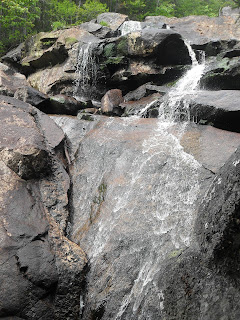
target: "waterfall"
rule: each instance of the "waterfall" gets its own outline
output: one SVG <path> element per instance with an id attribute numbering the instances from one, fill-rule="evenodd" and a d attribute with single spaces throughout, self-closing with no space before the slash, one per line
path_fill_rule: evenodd
<path id="1" fill-rule="evenodd" d="M 75 170 L 79 173 L 75 180 L 82 181 L 84 192 L 76 192 L 73 196 L 73 200 L 79 211 L 79 220 L 83 212 L 93 212 L 93 208 L 98 203 L 96 220 L 92 225 L 92 231 L 87 233 L 81 240 L 81 247 L 87 252 L 91 265 L 89 281 L 89 301 L 100 298 L 106 302 L 106 310 L 109 299 L 115 308 L 111 310 L 111 319 L 116 320 L 131 319 L 146 320 L 161 319 L 164 315 L 164 295 L 159 284 L 159 273 L 163 266 L 163 262 L 173 255 L 179 255 L 190 246 L 196 209 L 196 201 L 199 191 L 199 173 L 201 166 L 191 155 L 184 152 L 179 140 L 185 125 L 176 122 L 180 120 L 189 120 L 187 105 L 183 102 L 187 94 L 194 93 L 204 69 L 204 64 L 199 64 L 193 52 L 189 52 L 193 62 L 192 68 L 177 83 L 159 106 L 159 119 L 125 118 L 109 118 L 98 124 L 94 132 L 86 137 L 79 151 L 79 163 Z M 151 313 L 151 298 L 158 307 L 158 315 Z M 104 195 L 100 198 L 99 190 L 93 199 L 93 191 L 98 190 L 100 186 L 104 186 Z M 125 291 L 121 286 L 121 280 L 124 285 L 125 277 L 132 286 Z M 116 292 L 111 296 L 111 286 L 119 287 L 119 294 L 116 300 Z M 80 230 L 76 228 L 73 232 L 73 240 L 77 239 Z M 110 281 L 110 285 L 106 287 L 106 281 Z M 170 131 L 174 128 L 174 134 Z"/>
<path id="2" fill-rule="evenodd" d="M 159 116 L 162 120 L 175 121 L 190 121 L 189 103 L 189 99 L 191 95 L 193 95 L 198 87 L 199 82 L 204 72 L 205 66 L 205 57 L 204 53 L 201 53 L 200 58 L 200 62 L 197 61 L 196 55 L 189 43 L 185 41 L 185 44 L 188 49 L 192 62 L 192 67 L 185 74 L 175 85 L 164 98 L 163 102 L 159 102 Z M 149 108 L 157 102 L 153 101 L 140 111 L 139 115 L 144 116 Z"/>
<path id="3" fill-rule="evenodd" d="M 76 79 L 74 83 L 74 97 L 77 98 L 82 98 L 91 96 L 91 88 L 92 86 L 93 88 L 96 83 L 97 79 L 97 67 L 96 58 L 93 51 L 94 47 L 93 42 L 92 44 L 91 42 L 80 46 L 77 59 L 77 64 L 75 74 L 76 72 Z"/>
<path id="4" fill-rule="evenodd" d="M 192 68 L 182 77 L 165 97 L 165 101 L 160 104 L 159 109 L 159 114 L 157 127 L 153 136 L 145 140 L 143 144 L 144 152 L 150 155 L 145 163 L 141 163 L 140 172 L 145 166 L 149 166 L 151 162 L 151 158 L 157 158 L 158 154 L 164 153 L 164 148 L 170 148 L 171 165 L 173 169 L 170 174 L 162 175 L 156 192 L 151 195 L 151 201 L 156 201 L 158 205 L 155 212 L 152 212 L 156 219 L 156 223 L 159 229 L 155 231 L 159 234 L 158 244 L 154 239 L 152 243 L 152 248 L 148 256 L 142 264 L 137 278 L 134 282 L 131 292 L 126 296 L 114 320 L 121 320 L 128 307 L 132 304 L 132 313 L 135 314 L 141 310 L 143 304 L 146 296 L 152 291 L 156 291 L 156 295 L 159 300 L 159 307 L 161 311 L 164 309 L 164 297 L 161 291 L 158 292 L 155 278 L 165 254 L 163 249 L 164 245 L 162 241 L 164 237 L 168 238 L 167 233 L 173 242 L 173 246 L 176 250 L 190 245 L 191 226 L 194 218 L 194 208 L 199 190 L 198 175 L 200 164 L 190 155 L 185 153 L 180 143 L 180 139 L 185 129 L 186 121 L 190 121 L 189 110 L 189 104 L 186 95 L 194 94 L 204 70 L 204 60 L 200 63 L 197 62 L 196 56 L 190 45 L 186 43 L 192 62 Z M 171 129 L 177 122 L 177 133 L 171 135 Z M 143 320 L 146 316 L 143 311 L 137 318 Z M 165 146 L 161 145 L 162 136 L 166 137 Z M 177 224 L 182 224 L 182 230 L 177 230 Z M 174 219 L 173 224 L 169 223 L 170 219 Z M 177 232 L 181 233 L 179 238 L 175 233 Z M 154 255 L 157 250 L 158 256 Z M 147 107 L 149 108 L 154 102 Z"/>
<path id="5" fill-rule="evenodd" d="M 125 21 L 121 27 L 121 35 L 123 36 L 131 32 L 138 31 L 142 29 L 141 24 L 139 21 Z"/>

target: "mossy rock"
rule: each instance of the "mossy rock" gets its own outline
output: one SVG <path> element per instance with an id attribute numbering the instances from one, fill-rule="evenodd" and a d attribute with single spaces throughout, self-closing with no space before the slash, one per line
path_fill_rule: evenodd
<path id="1" fill-rule="evenodd" d="M 127 55 L 128 53 L 128 42 L 127 37 L 124 36 L 123 38 L 122 36 L 117 44 L 117 55 Z"/>
<path id="2" fill-rule="evenodd" d="M 104 57 L 108 58 L 116 56 L 116 47 L 115 43 L 110 43 L 108 44 L 104 47 L 103 52 Z"/>
<path id="3" fill-rule="evenodd" d="M 69 37 L 65 38 L 65 42 L 67 46 L 68 45 L 72 46 L 74 44 L 79 42 L 76 38 L 72 37 Z"/>

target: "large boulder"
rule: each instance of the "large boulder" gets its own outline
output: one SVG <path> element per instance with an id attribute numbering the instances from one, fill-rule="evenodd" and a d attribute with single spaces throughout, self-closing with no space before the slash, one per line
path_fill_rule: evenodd
<path id="1" fill-rule="evenodd" d="M 11 97 L 0 96 L 1 118 L 1 149 L 0 170 L 0 204 L 1 208 L 0 221 L 0 246 L 1 254 L 0 287 L 1 291 L 0 308 L 0 317 L 8 319 L 76 319 L 81 312 L 79 297 L 84 291 L 86 256 L 80 247 L 70 241 L 65 235 L 69 233 L 68 193 L 70 188 L 70 179 L 64 168 L 64 135 L 62 131 L 49 117 L 30 105 Z"/>
<path id="2" fill-rule="evenodd" d="M 182 127 L 177 125 L 168 130 L 155 119 L 111 118 L 97 116 L 93 122 L 66 118 L 53 117 L 64 131 L 70 142 L 70 158 L 75 159 L 70 171 L 72 178 L 72 204 L 74 212 L 71 239 L 82 246 L 88 255 L 90 268 L 88 276 L 87 294 L 84 299 L 83 320 L 101 316 L 102 319 L 122 318 L 129 319 L 144 319 L 147 315 L 153 317 L 162 317 L 164 306 L 171 316 L 177 311 L 179 315 L 184 314 L 184 308 L 170 308 L 171 297 L 170 289 L 175 290 L 177 297 L 184 299 L 182 292 L 186 285 L 184 281 L 180 284 L 184 269 L 179 267 L 178 262 L 171 264 L 177 258 L 182 256 L 187 266 L 185 270 L 191 269 L 190 259 L 185 258 L 184 252 L 190 244 L 197 208 L 197 195 L 204 193 L 215 174 L 240 143 L 239 134 L 220 130 L 212 127 L 191 125 L 182 136 Z M 197 280 L 203 272 L 199 268 L 198 263 L 201 259 L 194 258 L 194 266 L 191 277 L 198 266 Z M 183 149 L 197 157 L 202 166 L 196 162 L 193 157 L 183 151 Z M 181 137 L 182 146 L 178 144 L 176 137 Z M 207 278 L 201 284 L 203 289 Z M 222 144 L 225 139 L 228 143 Z"/>
<path id="3" fill-rule="evenodd" d="M 111 89 L 113 90 L 109 90 L 103 97 L 101 101 L 101 109 L 102 113 L 107 114 L 115 114 L 120 115 L 124 112 L 122 110 L 121 112 L 121 107 L 119 107 L 122 102 L 123 102 L 122 91 L 118 89 Z"/>
<path id="4" fill-rule="evenodd" d="M 6 65 L 2 63 L 0 63 L 0 94 L 3 95 L 11 96 L 13 97 L 15 93 L 19 88 L 23 88 L 28 86 L 28 83 L 25 76 L 22 74 L 15 71 Z"/>
<path id="5" fill-rule="evenodd" d="M 128 20 L 128 16 L 122 14 L 111 12 L 107 13 L 103 13 L 97 16 L 97 23 L 99 23 L 106 24 L 109 28 L 115 32 L 116 32 L 125 21 Z"/>
<path id="6" fill-rule="evenodd" d="M 20 70 L 25 72 L 28 77 L 28 81 L 31 86 L 45 94 L 64 94 L 73 95 L 74 91 L 74 87 L 73 83 L 77 81 L 78 76 L 76 72 L 78 61 L 79 46 L 83 46 L 88 43 L 98 43 L 100 40 L 92 34 L 81 28 L 74 27 L 67 29 L 54 31 L 49 33 L 40 33 L 28 39 L 21 48 L 21 59 L 16 60 L 13 54 L 11 57 L 10 53 L 6 56 L 2 57 L 2 60 Z"/>
<path id="7" fill-rule="evenodd" d="M 42 133 L 40 132 L 35 119 L 38 116 L 36 111 L 31 106 L 13 98 L 2 96 L 0 96 L 1 129 L 0 158 L 6 165 L 23 179 L 33 179 L 45 175 L 51 171 L 51 162 L 50 151 L 45 143 L 45 139 Z"/>
<path id="8" fill-rule="evenodd" d="M 218 91 L 200 91 L 195 94 L 190 100 L 190 112 L 192 117 L 198 122 L 204 124 L 210 123 L 216 127 L 227 130 L 233 131 L 240 132 L 239 121 L 240 123 L 240 107 L 239 103 L 240 95 L 240 91 L 234 90 L 222 90 Z"/>
<path id="9" fill-rule="evenodd" d="M 161 25 L 164 23 L 168 25 L 172 29 L 179 33 L 193 45 L 197 48 L 202 48 L 206 46 L 212 42 L 222 40 L 230 42 L 234 39 L 240 40 L 239 23 L 239 19 L 232 15 L 223 15 L 218 17 L 196 16 L 191 16 L 179 18 L 170 18 L 162 16 L 150 16 L 145 18 L 145 23 L 147 27 L 153 27 Z"/>
<path id="10" fill-rule="evenodd" d="M 191 60 L 188 49 L 183 40 L 181 35 L 171 30 L 164 29 L 160 30 L 156 28 L 149 29 L 144 29 L 141 31 L 132 32 L 127 35 L 128 51 L 129 56 L 155 56 L 158 64 L 162 65 L 191 64 Z"/>
<path id="11" fill-rule="evenodd" d="M 206 73 L 203 76 L 201 80 L 201 87 L 212 90 L 240 90 L 240 68 L 239 57 L 236 55 L 239 55 L 238 51 L 232 50 L 233 51 L 228 51 L 223 54 L 219 55 L 216 60 L 208 61 Z"/>

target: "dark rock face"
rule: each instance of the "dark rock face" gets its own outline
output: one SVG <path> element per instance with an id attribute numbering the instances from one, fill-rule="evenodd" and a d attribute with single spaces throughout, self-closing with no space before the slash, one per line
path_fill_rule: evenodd
<path id="1" fill-rule="evenodd" d="M 164 299 L 163 303 L 165 316 L 170 319 L 194 319 L 198 315 L 198 319 L 218 319 L 222 317 L 224 319 L 237 319 L 240 314 L 237 306 L 240 293 L 239 288 L 239 240 L 239 226 L 238 222 L 239 210 L 239 148 L 220 170 L 213 181 L 200 206 L 195 228 L 198 247 L 193 247 L 194 251 L 189 250 L 182 254 L 180 254 L 168 261 L 165 268 L 164 275 L 166 280 L 159 282 L 160 286 L 164 287 L 163 291 Z"/>
<path id="2" fill-rule="evenodd" d="M 240 108 L 239 103 L 240 95 L 240 91 L 228 90 L 222 90 L 218 91 L 201 91 L 196 94 L 190 101 L 191 109 L 190 113 L 194 118 L 198 122 L 205 124 L 210 123 L 216 127 L 227 130 L 232 131 L 240 132 L 240 128 L 239 124 L 240 120 Z"/>
<path id="3" fill-rule="evenodd" d="M 201 80 L 201 84 L 203 88 L 208 88 L 211 90 L 239 90 L 240 88 L 240 68 L 239 59 L 234 57 L 230 59 L 226 57 L 221 59 L 221 55 L 220 54 L 220 58 L 221 60 L 214 63 L 212 69 L 210 66 L 210 70 L 206 72 L 206 73 Z"/>
<path id="4" fill-rule="evenodd" d="M 57 96 L 52 96 L 50 99 L 50 104 L 47 109 L 46 109 L 41 110 L 52 114 L 57 114 L 76 115 L 80 111 L 78 110 L 84 109 L 91 106 L 91 102 L 84 102 L 78 101 L 72 97 L 70 97 L 63 95 L 55 95 Z"/>
<path id="5" fill-rule="evenodd" d="M 197 238 L 201 249 L 212 266 L 218 270 L 217 271 L 233 280 L 237 284 L 239 280 L 239 239 L 239 200 L 240 194 L 239 190 L 240 168 L 240 150 L 238 149 L 232 156 L 226 164 L 226 165 L 222 167 L 204 198 L 200 207 L 200 212 L 196 227 Z"/>
<path id="6" fill-rule="evenodd" d="M 64 152 L 60 147 L 63 143 L 64 135 L 60 128 L 48 117 L 30 105 L 12 98 L 1 96 L 1 130 L 0 191 L 1 212 L 0 221 L 0 246 L 1 254 L 0 287 L 1 291 L 0 308 L 0 317 L 8 319 L 76 319 L 80 312 L 79 296 L 84 290 L 85 267 L 87 262 L 85 254 L 79 247 L 64 236 L 69 214 L 66 209 L 68 205 L 68 192 L 70 185 L 69 178 L 60 159 Z"/>

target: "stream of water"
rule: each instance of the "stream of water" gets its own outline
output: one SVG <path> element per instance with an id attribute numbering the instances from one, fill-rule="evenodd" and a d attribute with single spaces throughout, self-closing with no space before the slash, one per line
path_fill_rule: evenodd
<path id="1" fill-rule="evenodd" d="M 96 85 L 97 77 L 97 67 L 96 58 L 93 52 L 94 48 L 94 44 L 90 42 L 90 43 L 85 44 L 80 46 L 78 55 L 77 60 L 77 64 L 75 74 L 76 72 L 76 79 L 74 83 L 74 90 L 73 94 L 76 99 L 88 97 L 88 99 L 91 95 L 91 88 L 95 86 Z"/>
<path id="2" fill-rule="evenodd" d="M 152 314 L 149 305 L 148 297 L 154 301 L 160 320 L 164 311 L 164 295 L 158 284 L 158 276 L 163 261 L 176 252 L 180 253 L 190 246 L 192 234 L 193 222 L 195 218 L 196 202 L 199 191 L 199 173 L 201 166 L 192 156 L 186 153 L 180 143 L 181 136 L 189 119 L 189 104 L 186 95 L 194 94 L 204 70 L 204 63 L 198 63 L 195 54 L 188 45 L 190 55 L 192 59 L 192 68 L 182 77 L 159 105 L 159 119 L 149 125 L 149 119 L 129 118 L 107 118 L 103 124 L 99 124 L 96 132 L 86 138 L 84 143 L 79 150 L 80 161 L 75 170 L 80 173 L 77 177 L 78 183 L 82 180 L 84 192 L 80 193 L 76 190 L 73 200 L 80 213 L 93 211 L 93 201 L 96 208 L 97 222 L 92 225 L 92 230 L 82 237 L 80 244 L 88 255 L 91 266 L 89 281 L 89 301 L 94 300 L 94 294 L 98 298 L 97 286 L 103 300 L 114 304 L 114 312 L 110 318 L 116 320 L 136 319 L 141 320 L 156 319 L 156 314 Z M 111 285 L 108 293 L 104 294 L 106 287 L 104 278 L 111 278 L 112 286 L 120 287 L 117 300 L 111 296 Z M 93 190 L 99 190 L 99 186 L 104 186 L 104 196 L 93 198 Z M 121 285 L 131 283 L 130 290 L 123 294 L 124 290 Z M 76 241 L 80 231 L 77 227 L 73 232 L 73 240 Z M 109 253 L 111 258 L 109 264 L 105 263 Z M 141 128 L 147 126 L 146 131 Z M 148 111 L 143 110 L 141 115 Z M 175 130 L 173 135 L 170 130 Z M 106 315 L 103 319 L 109 319 Z M 133 272 L 128 272 L 133 268 Z"/>

